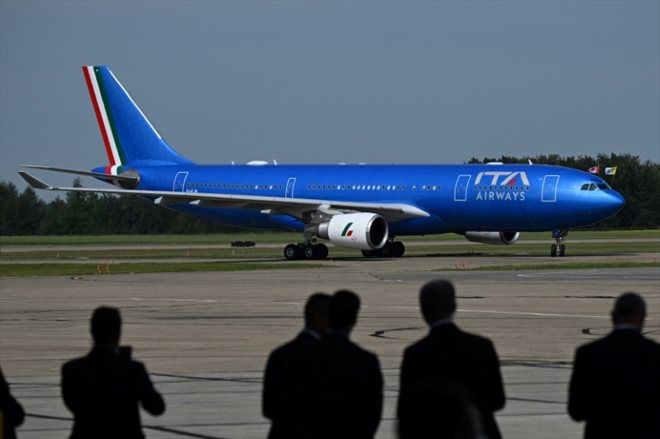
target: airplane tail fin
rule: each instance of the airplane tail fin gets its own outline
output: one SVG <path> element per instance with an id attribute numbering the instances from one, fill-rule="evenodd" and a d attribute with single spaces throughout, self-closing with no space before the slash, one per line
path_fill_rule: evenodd
<path id="1" fill-rule="evenodd" d="M 118 174 L 121 166 L 126 164 L 145 165 L 187 164 L 192 162 L 177 153 L 166 143 L 132 99 L 128 93 L 107 66 L 83 66 L 83 71 L 110 164 L 106 169 L 107 174 Z"/>

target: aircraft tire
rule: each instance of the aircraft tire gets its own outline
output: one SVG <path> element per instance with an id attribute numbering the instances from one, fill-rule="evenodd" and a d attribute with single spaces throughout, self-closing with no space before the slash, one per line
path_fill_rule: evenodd
<path id="1" fill-rule="evenodd" d="M 392 243 L 387 242 L 379 251 L 380 253 L 379 257 L 388 258 L 392 257 L 394 256 L 392 250 Z"/>
<path id="2" fill-rule="evenodd" d="M 557 254 L 557 246 L 556 244 L 552 244 L 551 246 L 551 250 L 550 255 L 551 257 L 555 257 Z"/>
<path id="3" fill-rule="evenodd" d="M 391 257 L 395 258 L 402 257 L 405 252 L 405 247 L 403 243 L 398 241 L 397 241 L 390 243 Z"/>
<path id="4" fill-rule="evenodd" d="M 562 243 L 559 247 L 559 255 L 560 257 L 564 257 L 565 255 L 565 245 L 563 244 Z"/>
<path id="5" fill-rule="evenodd" d="M 288 244 L 284 249 L 284 255 L 287 260 L 296 260 L 300 258 L 301 254 L 300 250 L 298 245 L 292 244 Z"/>
<path id="6" fill-rule="evenodd" d="M 317 245 L 318 253 L 318 259 L 324 260 L 325 259 L 326 259 L 329 253 L 328 247 L 324 244 L 319 244 Z"/>
<path id="7" fill-rule="evenodd" d="M 303 247 L 302 256 L 303 254 L 304 259 L 310 260 L 317 259 L 318 259 L 318 251 L 315 245 L 308 245 Z"/>

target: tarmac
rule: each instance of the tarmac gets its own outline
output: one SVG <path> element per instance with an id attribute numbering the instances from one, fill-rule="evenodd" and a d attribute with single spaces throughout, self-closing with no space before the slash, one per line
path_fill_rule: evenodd
<path id="1" fill-rule="evenodd" d="M 490 265 L 557 262 L 555 257 L 450 256 L 380 260 L 356 258 L 326 261 L 323 268 L 221 272 L 124 275 L 103 274 L 79 277 L 0 278 L 0 363 L 14 393 L 29 414 L 19 431 L 19 438 L 67 438 L 72 418 L 60 399 L 59 374 L 62 363 L 86 353 L 90 347 L 89 318 L 93 309 L 101 305 L 119 306 L 124 320 L 122 344 L 133 346 L 134 357 L 145 363 L 169 407 L 163 417 L 142 416 L 147 438 L 265 438 L 270 423 L 260 415 L 261 380 L 268 352 L 294 336 L 302 326 L 302 304 L 312 292 L 350 288 L 360 295 L 363 306 L 351 339 L 379 356 L 385 379 L 385 408 L 377 439 L 395 439 L 395 411 L 398 388 L 398 369 L 404 348 L 427 333 L 416 302 L 419 289 L 428 279 L 449 278 L 457 287 L 459 310 L 455 319 L 461 328 L 492 338 L 500 357 L 507 396 L 507 406 L 496 415 L 504 438 L 581 438 L 583 425 L 571 421 L 566 412 L 567 389 L 575 347 L 609 333 L 609 312 L 615 297 L 626 290 L 643 294 L 649 307 L 645 335 L 660 342 L 660 268 L 577 270 L 472 271 L 464 269 Z M 616 260 L 658 261 L 659 253 L 561 258 L 561 262 Z"/>

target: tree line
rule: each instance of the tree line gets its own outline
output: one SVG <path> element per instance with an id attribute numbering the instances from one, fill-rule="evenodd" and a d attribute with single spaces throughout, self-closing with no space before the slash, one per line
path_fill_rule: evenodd
<path id="1" fill-rule="evenodd" d="M 137 196 L 118 196 L 103 194 L 71 192 L 48 203 L 40 199 L 32 188 L 28 187 L 20 193 L 13 183 L 2 181 L 0 185 L 0 235 L 67 235 L 98 234 L 166 234 L 225 233 L 237 231 L 233 228 L 207 222 L 157 206 L 149 201 Z M 649 161 L 641 162 L 639 157 L 628 154 L 568 157 L 553 154 L 528 157 L 471 158 L 467 163 L 486 163 L 491 162 L 549 164 L 585 170 L 600 165 L 601 174 L 626 200 L 626 207 L 612 218 L 591 227 L 596 229 L 613 228 L 660 228 L 660 164 Z M 602 175 L 604 168 L 617 166 L 616 174 L 611 176 Z M 73 186 L 80 186 L 80 180 L 76 179 Z"/>

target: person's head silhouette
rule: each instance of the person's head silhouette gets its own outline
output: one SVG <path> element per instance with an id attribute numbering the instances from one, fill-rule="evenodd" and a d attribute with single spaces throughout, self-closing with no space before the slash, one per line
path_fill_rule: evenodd
<path id="1" fill-rule="evenodd" d="M 121 334 L 121 318 L 119 309 L 103 306 L 96 309 L 92 315 L 91 324 L 91 332 L 95 347 L 114 349 L 118 347 Z"/>
<path id="2" fill-rule="evenodd" d="M 328 324 L 328 315 L 331 299 L 330 295 L 323 293 L 313 293 L 308 299 L 305 305 L 304 314 L 305 324 L 305 328 L 315 332 L 318 334 L 323 334 L 327 330 Z"/>
<path id="3" fill-rule="evenodd" d="M 626 292 L 619 296 L 614 303 L 614 309 L 611 311 L 612 321 L 615 326 L 625 325 L 633 327 L 641 330 L 643 326 L 646 314 L 646 305 L 644 300 L 639 294 L 632 292 Z"/>
<path id="4" fill-rule="evenodd" d="M 329 309 L 329 329 L 333 331 L 343 333 L 348 335 L 357 322 L 357 318 L 360 306 L 360 299 L 356 294 L 348 290 L 338 290 L 332 297 Z"/>
<path id="5" fill-rule="evenodd" d="M 426 323 L 430 325 L 440 320 L 453 318 L 452 317 L 456 309 L 456 297 L 453 284 L 447 280 L 434 280 L 424 285 L 421 290 L 419 296 L 421 312 Z"/>

